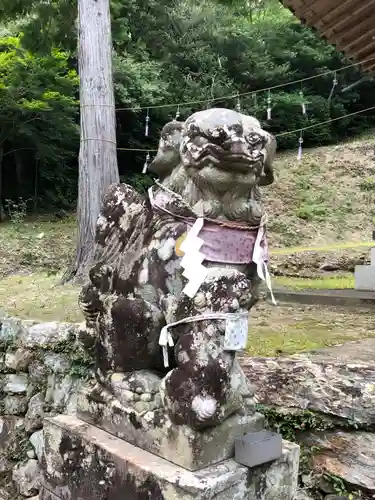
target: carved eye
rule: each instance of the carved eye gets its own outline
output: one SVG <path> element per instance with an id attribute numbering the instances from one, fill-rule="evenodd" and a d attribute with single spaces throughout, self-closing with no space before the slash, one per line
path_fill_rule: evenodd
<path id="1" fill-rule="evenodd" d="M 201 131 L 199 127 L 196 124 L 192 123 L 188 125 L 187 131 L 187 135 L 191 138 L 193 138 L 201 135 Z"/>
<path id="2" fill-rule="evenodd" d="M 265 138 L 260 135 L 260 134 L 253 132 L 252 132 L 245 136 L 247 142 L 252 148 L 260 150 L 264 148 L 265 142 Z"/>

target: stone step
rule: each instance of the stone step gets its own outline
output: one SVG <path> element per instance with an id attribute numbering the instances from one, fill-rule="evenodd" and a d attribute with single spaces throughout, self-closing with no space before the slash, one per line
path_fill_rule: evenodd
<path id="1" fill-rule="evenodd" d="M 250 470 L 230 459 L 194 472 L 187 470 L 120 439 L 74 417 L 61 415 L 54 418 L 46 419 L 44 428 L 45 444 L 45 473 L 40 500 L 99 500 L 105 498 L 127 498 L 137 500 L 148 498 L 159 498 L 165 500 L 256 500 L 293 500 L 297 489 L 299 454 L 299 445 L 283 441 L 283 456 L 275 461 Z"/>

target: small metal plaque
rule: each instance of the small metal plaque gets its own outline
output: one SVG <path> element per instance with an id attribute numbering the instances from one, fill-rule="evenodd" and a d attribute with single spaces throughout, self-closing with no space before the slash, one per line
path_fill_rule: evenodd
<path id="1" fill-rule="evenodd" d="M 280 434 L 268 431 L 259 431 L 261 432 L 249 433 L 235 440 L 235 461 L 250 468 L 258 466 L 280 458 L 282 454 L 282 438 Z"/>

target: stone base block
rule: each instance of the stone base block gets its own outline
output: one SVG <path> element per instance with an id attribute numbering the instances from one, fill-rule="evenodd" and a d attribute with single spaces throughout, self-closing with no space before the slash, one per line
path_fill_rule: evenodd
<path id="1" fill-rule="evenodd" d="M 186 426 L 177 426 L 173 424 L 165 413 L 164 407 L 149 411 L 137 412 L 132 405 L 126 407 L 116 400 L 109 401 L 94 397 L 92 391 L 88 390 L 79 394 L 77 415 L 80 419 L 112 434 L 130 443 L 189 470 L 197 470 L 214 464 L 234 456 L 234 445 L 235 439 L 247 433 L 261 431 L 264 427 L 264 416 L 256 412 L 250 415 L 233 415 L 218 426 L 198 432 Z"/>
<path id="2" fill-rule="evenodd" d="M 355 289 L 365 291 L 375 291 L 375 265 L 357 265 L 355 268 Z"/>
<path id="3" fill-rule="evenodd" d="M 375 247 L 370 249 L 370 258 L 371 266 L 375 266 Z"/>
<path id="4" fill-rule="evenodd" d="M 238 464 L 233 460 L 227 460 L 196 472 L 188 471 L 167 461 L 71 416 L 60 416 L 44 421 L 44 456 L 43 463 L 44 477 L 40 500 L 142 500 L 146 499 L 161 500 L 292 500 L 297 490 L 299 447 L 285 441 L 283 445 L 283 455 L 279 460 L 253 469 L 249 469 Z"/>

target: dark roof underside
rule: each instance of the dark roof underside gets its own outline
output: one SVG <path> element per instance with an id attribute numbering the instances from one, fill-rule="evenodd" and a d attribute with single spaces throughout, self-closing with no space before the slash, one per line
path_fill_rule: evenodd
<path id="1" fill-rule="evenodd" d="M 280 0 L 283 5 L 291 10 L 300 21 L 307 26 L 316 30 L 325 39 L 354 62 L 360 62 L 363 70 L 375 72 L 375 0 Z"/>

